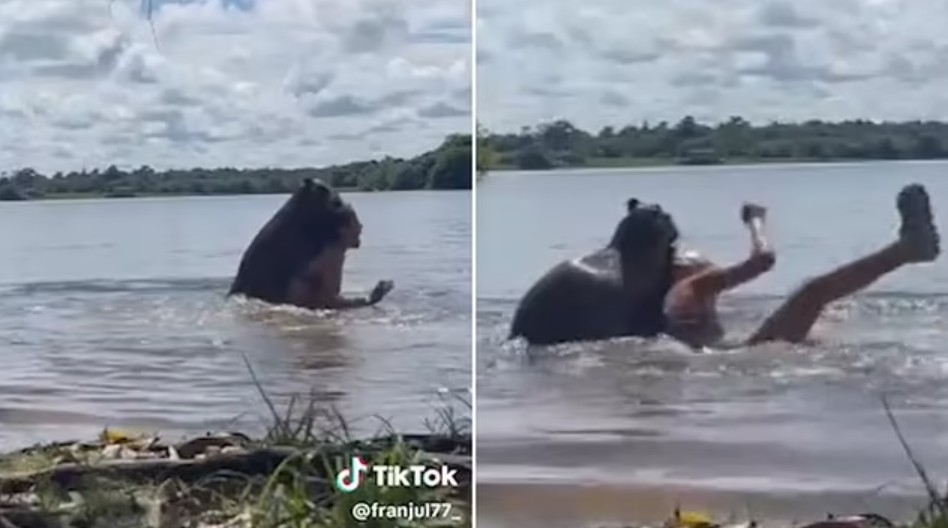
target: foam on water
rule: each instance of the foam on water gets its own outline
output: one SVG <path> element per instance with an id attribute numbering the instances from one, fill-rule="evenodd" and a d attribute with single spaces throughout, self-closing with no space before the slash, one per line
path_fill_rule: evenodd
<path id="1" fill-rule="evenodd" d="M 726 488 L 765 485 L 772 489 L 798 490 L 808 486 L 871 487 L 891 479 L 893 466 L 905 486 L 913 479 L 886 424 L 879 397 L 887 396 L 908 424 L 923 426 L 918 447 L 929 455 L 936 444 L 932 425 L 943 422 L 941 407 L 948 403 L 946 384 L 948 357 L 942 346 L 948 315 L 948 296 L 875 292 L 834 306 L 817 331 L 819 339 L 807 345 L 776 344 L 695 353 L 668 339 L 628 339 L 532 348 L 519 341 L 505 341 L 506 321 L 515 306 L 513 302 L 485 302 L 486 317 L 480 331 L 479 409 L 495 423 L 482 427 L 479 445 L 487 448 L 482 460 L 499 482 L 515 479 L 523 467 L 508 467 L 493 460 L 518 439 L 531 438 L 533 453 L 521 462 L 533 461 L 531 473 L 571 481 L 587 479 L 582 460 L 619 457 L 638 469 L 620 472 L 629 483 L 708 485 Z M 772 296 L 735 296 L 729 299 L 724 319 L 731 327 L 750 328 L 775 304 Z M 789 457 L 798 461 L 789 464 L 773 463 Z M 648 435 L 621 433 L 648 430 Z M 505 406 L 520 412 L 500 412 Z M 582 448 L 593 441 L 598 447 Z"/>

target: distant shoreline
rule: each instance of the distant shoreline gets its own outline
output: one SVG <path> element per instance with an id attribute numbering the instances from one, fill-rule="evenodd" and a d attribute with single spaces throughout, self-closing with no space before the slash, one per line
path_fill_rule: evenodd
<path id="1" fill-rule="evenodd" d="M 386 158 L 318 168 L 239 168 L 229 167 L 156 170 L 146 165 L 133 169 L 121 169 L 114 165 L 99 169 L 63 172 L 47 175 L 28 167 L 9 173 L 0 173 L 0 201 L 17 201 L 174 196 L 197 196 L 271 194 L 286 194 L 294 192 L 305 179 L 321 180 L 334 189 L 347 192 L 401 190 L 469 190 L 473 187 L 472 142 L 471 135 L 455 134 L 447 137 L 439 147 L 409 159 Z"/>
<path id="2" fill-rule="evenodd" d="M 486 170 L 486 174 L 506 172 L 562 172 L 601 169 L 629 169 L 723 167 L 746 166 L 805 165 L 839 165 L 860 164 L 921 162 L 938 163 L 948 163 L 948 159 L 940 158 L 868 159 L 849 159 L 845 158 L 831 159 L 791 158 L 739 158 L 725 159 L 715 163 L 681 163 L 674 159 L 664 158 L 630 158 L 614 159 L 605 158 L 590 160 L 586 163 L 574 165 L 562 165 L 550 168 L 540 169 L 524 169 L 509 164 L 497 165 Z"/>
<path id="3" fill-rule="evenodd" d="M 10 200 L 5 202 L 9 203 L 81 200 L 99 200 L 103 199 L 116 200 L 151 198 L 213 197 L 220 197 L 272 195 L 286 196 L 290 192 L 276 192 L 232 193 L 138 193 L 113 195 L 108 193 L 57 193 L 24 200 Z M 357 193 L 361 194 L 376 193 L 396 193 L 414 191 L 434 191 L 438 192 L 463 190 L 470 191 L 470 189 L 389 189 L 379 190 L 361 189 L 357 187 L 332 188 L 339 193 Z"/>
<path id="4" fill-rule="evenodd" d="M 603 127 L 598 131 L 584 130 L 563 119 L 522 127 L 519 132 L 492 132 L 482 127 L 478 131 L 478 168 L 482 170 L 539 170 L 563 168 L 629 168 L 667 166 L 725 166 L 761 164 L 825 163 L 948 159 L 948 122 L 928 121 L 878 122 L 866 120 L 779 122 L 754 124 L 737 115 L 719 123 L 701 123 L 691 116 L 686 116 L 676 123 L 667 122 L 630 124 Z"/>

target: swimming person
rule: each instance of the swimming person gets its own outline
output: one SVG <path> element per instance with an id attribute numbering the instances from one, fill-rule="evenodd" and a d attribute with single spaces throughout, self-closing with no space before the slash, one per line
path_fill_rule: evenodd
<path id="1" fill-rule="evenodd" d="M 806 340 L 813 326 L 828 304 L 863 290 L 880 278 L 906 265 L 934 261 L 940 253 L 940 238 L 933 221 L 929 196 L 923 186 L 915 184 L 904 187 L 897 196 L 897 208 L 902 221 L 897 239 L 879 250 L 821 275 L 809 279 L 780 306 L 743 344 L 750 345 L 775 341 L 798 343 Z M 720 294 L 756 278 L 772 268 L 776 260 L 775 253 L 764 236 L 766 209 L 753 203 L 742 206 L 741 218 L 751 234 L 751 255 L 743 261 L 729 267 L 718 267 L 706 262 L 702 265 L 678 268 L 679 273 L 665 300 L 666 330 L 667 334 L 695 348 L 720 346 L 725 333 L 717 317 L 716 303 Z"/>
<path id="2" fill-rule="evenodd" d="M 354 209 L 348 204 L 339 204 L 331 220 L 335 227 L 328 242 L 320 254 L 313 258 L 303 270 L 290 282 L 288 296 L 292 304 L 313 309 L 343 309 L 370 306 L 379 302 L 394 288 L 394 282 L 385 280 L 379 281 L 367 297 L 350 298 L 342 296 L 341 291 L 344 263 L 347 251 L 361 247 L 362 225 Z"/>

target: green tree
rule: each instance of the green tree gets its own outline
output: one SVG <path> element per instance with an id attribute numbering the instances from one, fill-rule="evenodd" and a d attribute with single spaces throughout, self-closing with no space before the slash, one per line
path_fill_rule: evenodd
<path id="1" fill-rule="evenodd" d="M 553 163 L 547 153 L 539 145 L 533 145 L 518 152 L 516 156 L 516 165 L 519 169 L 526 170 L 547 170 L 553 168 Z"/>
<path id="2" fill-rule="evenodd" d="M 472 166 L 473 162 L 472 139 L 470 135 L 451 136 L 437 154 L 436 160 L 429 174 L 428 187 L 432 189 L 470 189 L 472 185 Z"/>
<path id="3" fill-rule="evenodd" d="M 477 148 L 476 152 L 477 158 L 476 164 L 477 166 L 477 174 L 479 178 L 485 176 L 495 162 L 495 154 L 493 150 L 489 131 L 479 123 L 477 125 Z"/>
<path id="4" fill-rule="evenodd" d="M 10 182 L 0 182 L 0 201 L 19 201 L 26 200 L 27 196 L 18 189 Z"/>
<path id="5" fill-rule="evenodd" d="M 929 134 L 925 134 L 917 138 L 914 150 L 914 156 L 925 159 L 930 159 L 941 158 L 945 156 L 945 151 L 942 142 L 936 136 Z"/>

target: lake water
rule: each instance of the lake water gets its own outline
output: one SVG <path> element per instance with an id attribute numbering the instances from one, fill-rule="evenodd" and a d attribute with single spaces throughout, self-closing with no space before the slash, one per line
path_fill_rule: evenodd
<path id="1" fill-rule="evenodd" d="M 508 500 L 519 486 L 528 497 L 546 497 L 547 510 L 531 509 L 548 526 L 575 526 L 578 508 L 564 507 L 564 486 L 598 486 L 602 489 L 690 489 L 694 494 L 725 493 L 736 499 L 729 506 L 743 508 L 740 497 L 756 493 L 810 497 L 809 507 L 830 496 L 868 497 L 882 486 L 886 495 L 911 497 L 918 491 L 916 480 L 881 407 L 880 396 L 887 394 L 906 435 L 939 483 L 948 475 L 948 270 L 948 261 L 902 269 L 858 296 L 830 307 L 815 331 L 817 345 L 795 347 L 782 344 L 704 355 L 694 354 L 667 340 L 648 343 L 626 340 L 543 349 L 503 342 L 517 301 L 537 278 L 560 260 L 580 256 L 605 245 L 630 196 L 661 204 L 676 217 L 685 245 L 723 263 L 742 259 L 750 249 L 738 212 L 743 200 L 757 201 L 770 207 L 770 232 L 779 254 L 777 268 L 758 280 L 724 296 L 721 316 L 732 335 L 746 335 L 802 280 L 892 241 L 896 230 L 895 194 L 905 183 L 920 182 L 928 186 L 943 233 L 948 233 L 948 163 L 876 163 L 872 164 L 671 168 L 629 170 L 494 174 L 479 184 L 477 249 L 478 341 L 477 369 L 479 513 L 502 521 L 505 512 L 526 519 Z M 599 496 L 596 521 L 618 520 Z"/>
<path id="2" fill-rule="evenodd" d="M 0 204 L 0 363 L 0 449 L 56 439 L 89 438 L 106 426 L 130 427 L 174 435 L 212 430 L 259 427 L 266 412 L 243 359 L 247 357 L 265 388 L 281 403 L 293 395 L 313 392 L 325 406 L 336 406 L 358 431 L 375 432 L 387 418 L 397 427 L 420 431 L 441 405 L 470 401 L 471 367 L 471 196 L 469 192 L 403 192 L 348 195 L 364 223 L 363 247 L 349 254 L 343 290 L 363 295 L 380 279 L 394 279 L 397 288 L 377 307 L 330 315 L 225 298 L 243 251 L 258 230 L 286 199 L 285 195 L 28 202 Z"/>

